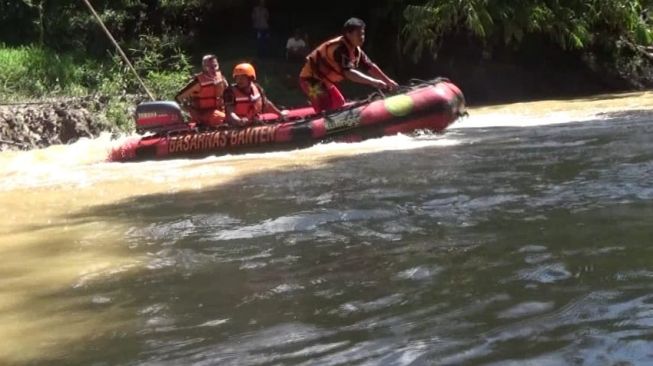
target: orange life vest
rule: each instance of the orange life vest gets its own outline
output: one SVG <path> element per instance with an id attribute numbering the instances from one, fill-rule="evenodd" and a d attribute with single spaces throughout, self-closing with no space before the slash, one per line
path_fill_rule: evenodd
<path id="1" fill-rule="evenodd" d="M 301 78 L 307 78 L 312 77 L 330 83 L 336 83 L 345 79 L 344 71 L 334 54 L 337 48 L 343 45 L 346 47 L 350 60 L 352 60 L 354 68 L 358 68 L 362 53 L 359 47 L 355 47 L 348 43 L 342 35 L 323 43 L 307 56 L 306 63 L 303 68 L 300 75 Z"/>
<path id="2" fill-rule="evenodd" d="M 234 95 L 234 113 L 241 118 L 245 117 L 251 119 L 262 113 L 264 108 L 264 99 L 265 97 L 260 88 L 256 83 L 252 82 L 251 87 L 251 94 L 247 94 L 235 85 L 231 85 Z"/>
<path id="3" fill-rule="evenodd" d="M 202 73 L 195 75 L 196 80 L 200 87 L 199 92 L 193 96 L 192 101 L 193 108 L 200 110 L 208 110 L 223 109 L 224 107 L 223 95 L 225 88 L 225 82 L 221 75 L 219 74 L 214 78 Z"/>

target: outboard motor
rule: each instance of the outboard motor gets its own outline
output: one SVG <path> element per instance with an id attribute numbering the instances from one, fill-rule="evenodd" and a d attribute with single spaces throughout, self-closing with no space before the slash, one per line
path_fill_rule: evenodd
<path id="1" fill-rule="evenodd" d="M 185 121 L 180 107 L 176 102 L 166 101 L 156 101 L 154 102 L 147 102 L 139 104 L 136 108 L 135 117 L 136 127 L 136 131 L 140 134 L 147 132 L 157 133 L 189 129 Z"/>

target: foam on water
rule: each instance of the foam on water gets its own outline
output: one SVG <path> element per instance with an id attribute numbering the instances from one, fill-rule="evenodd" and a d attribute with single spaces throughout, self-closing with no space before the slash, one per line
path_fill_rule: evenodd
<path id="1" fill-rule="evenodd" d="M 263 169 L 281 164 L 308 164 L 317 165 L 329 158 L 381 151 L 392 151 L 416 149 L 434 146 L 446 147 L 471 142 L 464 134 L 465 129 L 482 129 L 496 127 L 531 127 L 608 118 L 604 114 L 611 111 L 637 109 L 653 97 L 653 92 L 588 98 L 570 101 L 541 101 L 471 109 L 470 116 L 460 120 L 450 127 L 448 133 L 440 136 L 428 134 L 413 136 L 400 135 L 368 140 L 357 143 L 331 143 L 319 144 L 305 149 L 289 151 L 217 156 L 212 156 L 201 159 L 179 159 L 133 163 L 105 163 L 110 150 L 132 136 L 123 135 L 113 140 L 109 134 L 104 134 L 95 139 L 83 139 L 71 145 L 60 145 L 28 151 L 0 153 L 0 191 L 10 191 L 14 189 L 71 185 L 78 187 L 89 187 L 102 182 L 113 182 L 136 177 L 140 180 L 161 184 L 191 180 L 200 177 L 204 179 L 217 176 L 234 176 L 256 169 Z"/>
<path id="2" fill-rule="evenodd" d="M 3 177 L 0 181 L 0 190 L 7 191 L 17 188 L 49 187 L 65 185 L 73 185 L 77 187 L 88 187 L 103 182 L 109 182 L 133 178 L 135 174 L 143 181 L 163 184 L 201 177 L 221 176 L 238 174 L 243 165 L 247 165 L 246 170 L 257 167 L 261 168 L 290 160 L 297 164 L 306 163 L 319 164 L 321 160 L 336 156 L 343 156 L 370 152 L 414 149 L 431 146 L 452 146 L 461 142 L 445 136 L 425 135 L 412 137 L 404 135 L 390 136 L 365 141 L 358 143 L 326 143 L 299 150 L 234 155 L 212 156 L 200 159 L 177 159 L 131 163 L 109 163 L 104 161 L 112 148 L 131 136 L 125 136 L 113 141 L 107 133 L 96 139 L 83 139 L 71 145 L 59 145 L 31 151 L 2 153 L 0 159 L 3 163 L 0 169 Z"/>
<path id="3" fill-rule="evenodd" d="M 650 295 L 651 215 L 651 114 L 606 115 L 610 122 L 586 121 L 579 126 L 532 127 L 603 117 L 603 103 L 641 109 L 649 100 L 626 97 L 615 101 L 530 103 L 475 110 L 443 135 L 391 136 L 358 143 L 327 143 L 302 150 L 122 164 L 103 162 L 110 148 L 122 140 L 108 137 L 28 152 L 0 153 L 0 309 L 0 364 L 29 363 L 94 364 L 260 364 L 264 363 L 321 364 L 486 364 L 499 361 L 597 364 L 602 362 L 650 364 L 652 299 Z"/>
<path id="4" fill-rule="evenodd" d="M 553 112 L 542 116 L 537 116 L 526 114 L 498 113 L 476 115 L 472 114 L 468 117 L 464 118 L 454 125 L 449 129 L 479 128 L 498 127 L 529 127 L 587 121 L 606 118 L 593 113 L 582 115 L 578 115 L 568 112 Z"/>

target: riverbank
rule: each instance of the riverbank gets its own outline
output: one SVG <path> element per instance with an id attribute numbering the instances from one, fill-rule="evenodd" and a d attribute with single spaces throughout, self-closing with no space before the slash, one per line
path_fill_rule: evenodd
<path id="1" fill-rule="evenodd" d="M 118 132 L 117 126 L 106 118 L 107 98 L 99 97 L 81 97 L 79 98 L 60 98 L 36 102 L 17 103 L 8 105 L 0 105 L 0 150 L 41 148 L 57 144 L 68 144 L 85 137 L 90 138 L 96 137 L 103 132 Z"/>
<path id="2" fill-rule="evenodd" d="M 0 150 L 9 150 L 41 148 L 56 144 L 68 144 L 85 137 L 92 138 L 103 132 L 131 132 L 133 128 L 132 116 L 135 105 L 146 98 L 138 88 L 130 74 L 118 66 L 77 59 L 70 56 L 56 57 L 53 53 L 35 48 L 0 49 L 0 56 L 5 55 L 3 69 L 4 89 L 0 89 Z M 462 48 L 448 47 L 438 60 L 427 62 L 423 60 L 410 70 L 399 67 L 388 58 L 379 60 L 388 71 L 404 82 L 411 77 L 432 78 L 436 76 L 448 77 L 463 89 L 469 106 L 489 105 L 523 101 L 578 98 L 608 93 L 639 90 L 653 86 L 653 64 L 640 64 L 637 68 L 607 69 L 606 63 L 595 62 L 592 69 L 580 58 L 553 50 L 529 51 L 529 58 L 504 52 L 489 56 L 477 53 L 474 47 Z M 304 105 L 306 101 L 297 84 L 296 75 L 302 64 L 288 62 L 278 57 L 257 60 L 253 55 L 239 58 L 229 55 L 221 59 L 222 70 L 227 76 L 231 67 L 245 59 L 254 63 L 258 71 L 259 79 L 271 100 L 281 106 Z M 193 72 L 187 62 L 171 71 L 159 72 L 148 69 L 137 61 L 147 82 L 153 89 L 158 99 L 169 100 Z M 365 97 L 371 89 L 345 83 L 342 90 L 349 99 Z M 29 70 L 39 68 L 38 82 L 25 84 Z"/>

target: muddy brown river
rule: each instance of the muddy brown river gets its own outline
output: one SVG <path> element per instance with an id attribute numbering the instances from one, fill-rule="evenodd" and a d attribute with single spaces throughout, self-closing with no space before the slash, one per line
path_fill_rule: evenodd
<path id="1" fill-rule="evenodd" d="M 107 137 L 34 151 L 0 153 L 0 364 L 109 365 L 631 365 L 653 364 L 653 92 L 600 96 L 569 101 L 534 102 L 470 109 L 471 116 L 455 124 L 443 135 L 394 136 L 352 144 L 334 143 L 286 152 L 123 164 L 102 162 L 110 147 L 120 142 Z"/>

